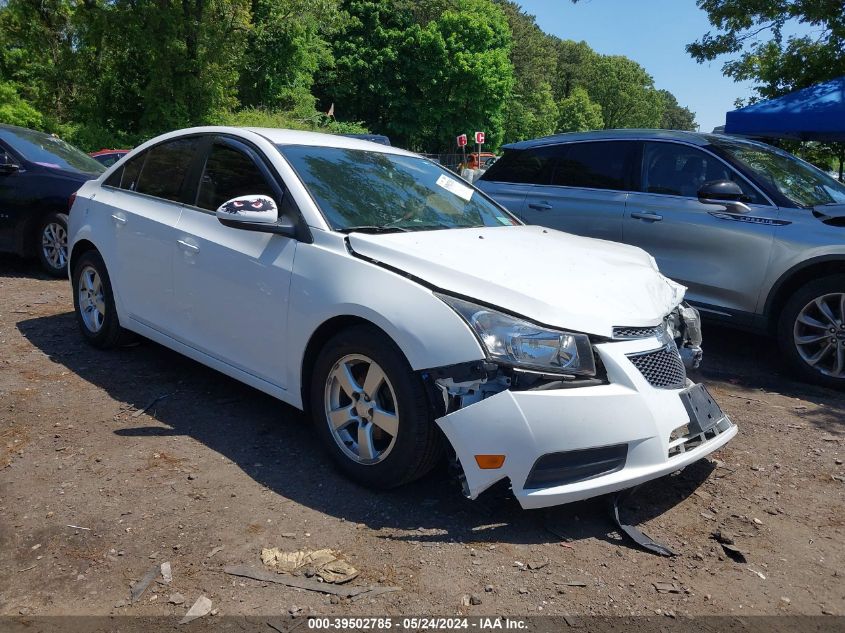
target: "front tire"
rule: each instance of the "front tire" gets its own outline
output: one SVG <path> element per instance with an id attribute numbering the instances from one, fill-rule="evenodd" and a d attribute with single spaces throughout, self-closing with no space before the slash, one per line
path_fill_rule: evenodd
<path id="1" fill-rule="evenodd" d="M 791 368 L 799 378 L 809 382 L 839 389 L 845 389 L 845 275 L 838 274 L 815 280 L 805 285 L 790 297 L 780 315 L 778 331 L 782 352 Z"/>
<path id="2" fill-rule="evenodd" d="M 53 212 L 44 217 L 38 227 L 36 248 L 42 268 L 50 275 L 54 277 L 63 277 L 67 275 L 68 254 L 67 249 L 67 234 L 68 216 L 64 213 Z"/>
<path id="3" fill-rule="evenodd" d="M 326 343 L 315 363 L 310 396 L 312 417 L 319 436 L 338 467 L 354 481 L 369 487 L 386 489 L 398 486 L 420 478 L 432 468 L 442 453 L 442 441 L 433 420 L 422 380 L 412 370 L 404 356 L 394 343 L 379 330 L 369 326 L 354 326 L 337 334 Z"/>
<path id="4" fill-rule="evenodd" d="M 122 332 L 115 307 L 114 298 L 109 276 L 101 255 L 96 250 L 88 250 L 75 259 L 73 268 L 72 283 L 74 306 L 78 326 L 83 336 L 92 346 L 102 349 L 114 348 L 119 342 Z"/>

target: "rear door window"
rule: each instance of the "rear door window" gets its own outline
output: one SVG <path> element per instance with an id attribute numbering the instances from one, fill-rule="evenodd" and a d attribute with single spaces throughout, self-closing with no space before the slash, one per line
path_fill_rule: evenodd
<path id="1" fill-rule="evenodd" d="M 593 142 L 573 143 L 566 145 L 558 162 L 551 183 L 558 186 L 626 191 L 631 187 L 632 165 L 636 144 L 628 141 Z"/>
<path id="2" fill-rule="evenodd" d="M 482 175 L 481 179 L 486 181 L 523 184 L 549 184 L 551 174 L 557 149 L 554 145 L 524 150 L 506 150 L 503 156 L 499 159 Z"/>
<path id="3" fill-rule="evenodd" d="M 254 159 L 245 153 L 226 144 L 215 142 L 212 146 L 205 165 L 198 190 L 196 205 L 201 208 L 214 211 L 225 202 L 234 198 L 246 195 L 264 195 L 274 199 L 276 198 L 273 188 Z"/>
<path id="4" fill-rule="evenodd" d="M 186 176 L 190 168 L 200 143 L 200 137 L 190 137 L 177 139 L 165 142 L 152 148 L 146 152 L 147 156 L 133 189 L 138 192 L 172 201 L 180 201 Z M 121 188 L 132 189 L 127 178 L 129 174 L 129 164 L 127 164 L 121 184 Z"/>

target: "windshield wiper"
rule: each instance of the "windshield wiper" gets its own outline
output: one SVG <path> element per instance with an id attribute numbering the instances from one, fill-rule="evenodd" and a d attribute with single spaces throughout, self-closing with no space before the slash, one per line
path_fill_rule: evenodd
<path id="1" fill-rule="evenodd" d="M 386 226 L 364 225 L 359 226 L 345 227 L 337 230 L 340 232 L 345 233 L 357 232 L 368 233 L 384 233 L 405 232 L 409 232 L 408 228 L 396 226 Z"/>

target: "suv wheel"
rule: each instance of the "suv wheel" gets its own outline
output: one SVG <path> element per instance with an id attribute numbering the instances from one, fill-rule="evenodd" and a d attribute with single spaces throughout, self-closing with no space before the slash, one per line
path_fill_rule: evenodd
<path id="1" fill-rule="evenodd" d="M 50 276 L 61 277 L 67 275 L 67 263 L 68 259 L 67 246 L 67 226 L 68 218 L 67 214 L 54 212 L 49 214 L 42 220 L 37 233 L 37 250 L 42 267 Z"/>
<path id="2" fill-rule="evenodd" d="M 424 386 L 420 378 L 412 370 L 400 350 L 376 328 L 365 326 L 355 326 L 339 333 L 329 340 L 317 358 L 311 383 L 311 411 L 319 436 L 339 468 L 352 479 L 366 486 L 378 488 L 392 488 L 419 478 L 431 469 L 441 454 L 442 443 L 433 420 Z"/>
<path id="3" fill-rule="evenodd" d="M 779 325 L 779 339 L 785 356 L 794 371 L 804 380 L 836 388 L 845 388 L 845 275 L 831 275 L 809 283 L 792 295 L 781 313 Z"/>

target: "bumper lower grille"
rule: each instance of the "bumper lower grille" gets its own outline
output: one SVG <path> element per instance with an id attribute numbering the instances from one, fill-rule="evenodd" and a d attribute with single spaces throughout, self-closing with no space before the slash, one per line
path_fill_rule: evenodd
<path id="1" fill-rule="evenodd" d="M 675 389 L 683 388 L 686 383 L 686 375 L 685 368 L 677 348 L 673 342 L 660 349 L 648 352 L 628 355 L 628 358 L 654 388 Z"/>

